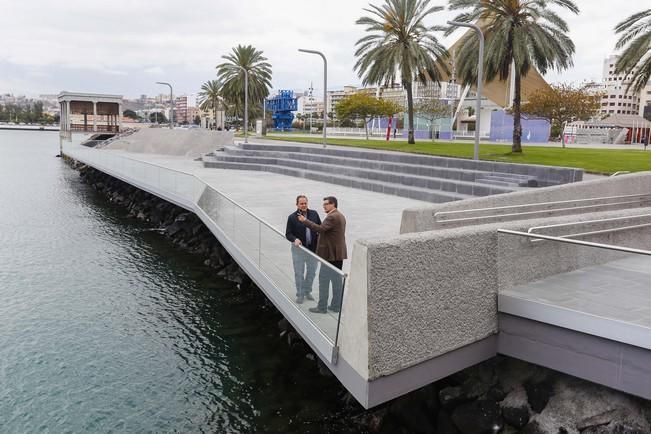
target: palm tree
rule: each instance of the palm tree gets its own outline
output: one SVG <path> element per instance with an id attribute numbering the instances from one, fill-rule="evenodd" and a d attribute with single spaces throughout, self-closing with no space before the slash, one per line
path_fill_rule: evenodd
<path id="1" fill-rule="evenodd" d="M 241 68 L 247 69 L 248 79 L 249 106 L 255 112 L 262 112 L 257 107 L 261 106 L 265 97 L 269 95 L 269 90 L 271 86 L 271 66 L 267 61 L 262 52 L 250 45 L 245 46 L 239 45 L 232 49 L 232 53 L 221 57 L 227 61 L 216 66 L 218 78 L 222 83 L 222 95 L 233 110 L 236 116 L 243 117 L 244 109 L 244 73 Z"/>
<path id="2" fill-rule="evenodd" d="M 615 70 L 617 74 L 623 73 L 627 75 L 632 73 L 633 78 L 628 86 L 627 90 L 632 89 L 634 93 L 638 93 L 644 88 L 651 78 L 651 8 L 647 10 L 634 14 L 618 24 L 615 28 L 615 32 L 621 35 L 616 45 L 617 49 L 625 48 L 617 62 Z"/>
<path id="3" fill-rule="evenodd" d="M 362 80 L 362 84 L 392 85 L 398 76 L 407 94 L 407 105 L 409 122 L 408 129 L 408 144 L 414 144 L 414 109 L 412 89 L 412 83 L 417 80 L 424 84 L 430 81 L 440 82 L 442 72 L 447 72 L 447 62 L 441 61 L 448 57 L 447 50 L 438 41 L 432 32 L 445 30 L 438 26 L 427 26 L 423 21 L 431 14 L 441 11 L 443 7 L 429 5 L 430 0 L 384 0 L 384 4 L 380 6 L 370 5 L 365 11 L 372 15 L 359 18 L 355 24 L 364 25 L 369 34 L 357 41 L 355 55 L 358 59 L 355 65 L 355 69 Z"/>
<path id="4" fill-rule="evenodd" d="M 483 30 L 486 40 L 484 67 L 485 74 L 484 80 L 488 82 L 498 77 L 502 81 L 507 80 L 513 65 L 515 89 L 513 99 L 513 111 L 514 123 L 512 153 L 522 153 L 521 142 L 522 131 L 521 120 L 521 82 L 532 66 L 537 68 L 541 74 L 545 74 L 551 67 L 560 71 L 573 65 L 572 56 L 575 50 L 575 46 L 567 34 L 569 30 L 566 22 L 550 7 L 557 6 L 578 14 L 579 10 L 572 0 L 449 0 L 449 10 L 470 9 L 456 16 L 455 21 L 470 23 L 479 23 Z M 461 41 L 461 47 L 457 53 L 458 74 L 465 83 L 475 83 L 477 79 L 478 40 L 474 33 L 468 32 Z M 451 33 L 455 29 L 449 29 L 447 33 Z"/>
<path id="5" fill-rule="evenodd" d="M 198 101 L 200 109 L 206 111 L 212 108 L 215 127 L 217 124 L 217 120 L 216 113 L 218 108 L 224 109 L 225 105 L 221 93 L 222 85 L 219 80 L 211 80 L 202 84 L 201 89 L 198 95 L 199 97 Z"/>

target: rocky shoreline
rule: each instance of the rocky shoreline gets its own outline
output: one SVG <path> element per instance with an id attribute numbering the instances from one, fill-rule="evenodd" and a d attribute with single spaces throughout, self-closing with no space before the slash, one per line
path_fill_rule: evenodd
<path id="1" fill-rule="evenodd" d="M 341 399 L 342 417 L 355 421 L 356 432 L 389 433 L 456 433 L 467 434 L 494 433 L 565 433 L 596 434 L 615 433 L 642 434 L 651 432 L 651 402 L 530 364 L 505 357 L 499 356 L 491 360 L 465 370 L 371 410 L 364 411 L 342 387 Z M 255 286 L 210 231 L 195 214 L 101 172 L 72 160 L 67 161 L 79 172 L 82 181 L 90 186 L 112 203 L 124 208 L 129 218 L 145 222 L 180 248 L 200 256 L 205 266 L 214 269 L 217 276 L 234 283 L 243 290 L 256 290 Z M 315 362 L 315 369 L 323 376 L 333 376 L 285 319 L 279 319 L 279 339 L 284 340 L 293 350 L 305 352 L 305 357 Z M 274 306 L 265 298 L 266 307 Z"/>

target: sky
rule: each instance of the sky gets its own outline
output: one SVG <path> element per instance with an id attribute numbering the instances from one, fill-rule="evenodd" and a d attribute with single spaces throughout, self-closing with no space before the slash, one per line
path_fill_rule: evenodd
<path id="1" fill-rule="evenodd" d="M 348 85 L 360 85 L 361 81 L 353 69 L 355 42 L 364 35 L 364 27 L 354 24 L 370 3 L 380 4 L 380 0 L 239 0 L 181 0 L 120 0 L 104 1 L 70 0 L 55 2 L 48 0 L 0 0 L 0 94 L 9 93 L 33 96 L 58 93 L 62 90 L 114 94 L 135 97 L 168 92 L 166 87 L 155 85 L 156 80 L 173 83 L 175 95 L 197 93 L 201 84 L 216 77 L 215 67 L 234 46 L 251 44 L 262 51 L 272 65 L 274 89 L 307 89 L 313 81 L 315 92 L 322 92 L 323 62 L 318 56 L 299 53 L 298 48 L 321 50 L 328 58 L 328 89 L 336 89 Z M 610 0 L 575 0 L 581 11 L 578 17 L 566 11 L 560 12 L 571 28 L 570 35 L 576 46 L 573 68 L 562 72 L 551 71 L 546 77 L 549 82 L 580 82 L 584 80 L 601 80 L 603 59 L 613 52 L 616 40 L 613 29 L 617 23 L 632 14 L 648 7 L 648 0 L 621 2 Z M 427 23 L 443 25 L 457 13 L 446 10 L 433 15 Z M 460 36 L 459 32 L 441 40 L 448 46 Z M 445 6 L 447 2 L 432 0 L 432 5 Z"/>

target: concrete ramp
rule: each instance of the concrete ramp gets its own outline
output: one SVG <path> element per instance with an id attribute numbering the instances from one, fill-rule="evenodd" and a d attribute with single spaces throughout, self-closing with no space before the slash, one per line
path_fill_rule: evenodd
<path id="1" fill-rule="evenodd" d="M 144 128 L 126 137 L 111 142 L 105 148 L 123 150 L 136 153 L 156 154 L 180 156 L 195 158 L 227 145 L 233 145 L 233 132 L 208 130 L 199 128 L 179 128 L 175 129 L 159 128 Z"/>

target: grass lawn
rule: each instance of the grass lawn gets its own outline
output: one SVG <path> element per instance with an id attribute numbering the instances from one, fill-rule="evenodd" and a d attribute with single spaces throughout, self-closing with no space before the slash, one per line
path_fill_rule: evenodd
<path id="1" fill-rule="evenodd" d="M 523 154 L 511 154 L 511 145 L 480 144 L 480 159 L 485 160 L 582 168 L 589 173 L 610 174 L 620 171 L 651 171 L 651 151 L 607 149 L 564 148 L 558 147 L 540 147 L 523 145 Z M 372 140 L 337 138 L 328 138 L 328 144 L 387 150 L 464 158 L 473 158 L 473 143 L 463 142 L 434 142 L 424 141 L 418 142 L 414 145 L 408 145 L 406 140 L 397 140 L 388 142 L 381 140 Z M 322 137 L 295 137 L 290 135 L 266 136 L 270 139 L 304 143 L 322 143 Z"/>

